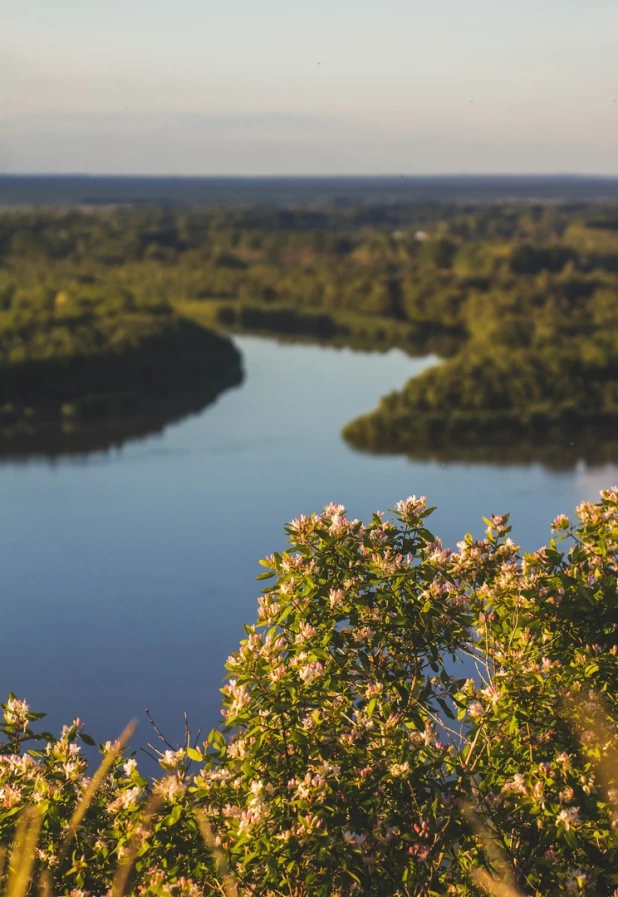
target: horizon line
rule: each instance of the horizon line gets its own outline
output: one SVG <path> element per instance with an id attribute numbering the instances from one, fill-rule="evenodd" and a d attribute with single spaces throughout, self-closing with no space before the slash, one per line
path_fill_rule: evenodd
<path id="1" fill-rule="evenodd" d="M 295 180 L 368 179 L 386 180 L 407 178 L 412 179 L 516 179 L 553 179 L 618 180 L 618 173 L 610 174 L 566 171 L 560 172 L 488 172 L 484 173 L 460 172 L 413 173 L 407 172 L 367 174 L 363 173 L 354 174 L 346 173 L 314 174 L 199 174 L 165 173 L 150 174 L 131 172 L 118 173 L 106 172 L 20 172 L 0 172 L 0 179 L 17 178 L 48 178 L 123 179 L 131 178 L 149 180 L 170 179 L 183 180 Z"/>

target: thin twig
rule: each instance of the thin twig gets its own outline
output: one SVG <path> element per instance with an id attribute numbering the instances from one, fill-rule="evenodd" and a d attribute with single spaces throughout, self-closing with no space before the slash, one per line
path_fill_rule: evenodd
<path id="1" fill-rule="evenodd" d="M 159 729 L 155 723 L 152 717 L 148 708 L 146 708 L 145 712 L 150 723 L 160 740 L 162 740 L 167 747 L 171 750 L 175 750 L 174 746 L 168 741 Z"/>

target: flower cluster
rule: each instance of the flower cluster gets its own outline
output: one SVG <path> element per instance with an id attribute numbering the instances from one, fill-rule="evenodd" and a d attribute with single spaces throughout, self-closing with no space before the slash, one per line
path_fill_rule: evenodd
<path id="1" fill-rule="evenodd" d="M 124 755 L 118 743 L 109 742 L 99 745 L 107 770 L 92 798 L 88 794 L 91 779 L 83 746 L 95 746 L 79 719 L 64 728 L 58 738 L 47 732 L 37 733 L 30 727 L 44 715 L 31 713 L 26 702 L 11 695 L 3 707 L 3 719 L 0 723 L 0 796 L 0 844 L 10 843 L 15 834 L 21 808 L 34 807 L 42 817 L 36 855 L 37 869 L 51 874 L 55 893 L 87 897 L 110 894 L 117 868 L 136 847 L 139 855 L 135 865 L 135 889 L 143 897 L 196 897 L 207 892 L 219 893 L 211 859 L 193 832 L 183 830 L 182 822 L 190 811 L 185 789 L 188 769 L 186 750 L 166 750 L 158 756 L 164 775 L 150 783 L 141 775 L 134 757 Z M 82 801 L 88 801 L 87 812 L 76 831 L 70 822 Z M 171 838 L 179 850 L 170 864 Z M 150 818 L 150 809 L 155 807 L 156 817 Z"/>
<path id="2" fill-rule="evenodd" d="M 275 584 L 266 587 L 260 601 L 259 622 L 227 663 L 233 677 L 224 688 L 224 715 L 228 739 L 210 768 L 202 771 L 194 786 L 194 795 L 208 807 L 218 836 L 239 878 L 264 881 L 272 892 L 298 887 L 300 881 L 312 882 L 312 893 L 371 891 L 382 876 L 401 883 L 439 882 L 444 873 L 443 836 L 461 825 L 441 794 L 448 791 L 447 749 L 440 739 L 441 712 L 457 691 L 457 681 L 445 670 L 444 657 L 470 642 L 469 611 L 447 569 L 449 553 L 425 527 L 430 512 L 425 498 L 411 498 L 398 504 L 392 521 L 377 513 L 369 524 L 347 518 L 344 506 L 331 504 L 319 515 L 303 516 L 288 525 L 291 549 L 263 560 L 264 578 L 276 577 Z M 416 828 L 409 815 L 412 802 L 425 822 Z M 246 860 L 247 844 L 268 846 Z M 261 783 L 258 804 L 254 792 L 256 781 Z M 239 688 L 250 700 L 239 702 Z"/>

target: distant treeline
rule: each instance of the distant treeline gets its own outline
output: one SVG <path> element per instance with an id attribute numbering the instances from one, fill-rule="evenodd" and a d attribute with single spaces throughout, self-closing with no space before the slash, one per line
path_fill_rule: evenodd
<path id="1" fill-rule="evenodd" d="M 136 205 L 234 206 L 251 204 L 277 207 L 326 205 L 345 206 L 432 203 L 530 201 L 606 201 L 618 197 L 618 178 L 592 176 L 544 175 L 476 175 L 409 176 L 233 177 L 98 176 L 74 175 L 0 175 L 0 205 L 33 204 L 109 205 L 113 204 Z"/>
<path id="2" fill-rule="evenodd" d="M 303 207 L 249 206 L 210 208 L 126 207 L 100 210 L 52 209 L 4 212 L 0 220 L 0 359 L 8 389 L 1 401 L 31 400 L 42 361 L 58 386 L 67 364 L 57 359 L 105 353 L 117 365 L 124 352 L 111 347 L 143 344 L 142 362 L 166 355 L 160 330 L 189 337 L 188 323 L 179 324 L 171 310 L 224 329 L 292 334 L 372 348 L 400 345 L 412 353 L 435 351 L 450 360 L 410 382 L 401 393 L 386 397 L 376 412 L 349 426 L 345 434 L 356 446 L 406 452 L 421 441 L 476 440 L 480 434 L 558 433 L 563 425 L 612 426 L 618 418 L 618 205 L 571 203 L 450 204 L 392 203 Z M 142 371 L 137 382 L 164 382 Z"/>

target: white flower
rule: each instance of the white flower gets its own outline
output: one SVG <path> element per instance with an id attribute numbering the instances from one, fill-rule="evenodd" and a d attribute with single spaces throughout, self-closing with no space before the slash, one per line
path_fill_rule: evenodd
<path id="1" fill-rule="evenodd" d="M 367 839 L 367 834 L 362 833 L 358 833 L 347 830 L 343 834 L 344 841 L 349 844 L 361 849 Z"/>
<path id="2" fill-rule="evenodd" d="M 185 757 L 185 751 L 182 749 L 177 751 L 171 750 L 167 750 L 161 755 L 160 764 L 171 769 L 177 769 L 182 763 Z"/>
<path id="3" fill-rule="evenodd" d="M 514 774 L 513 781 L 505 783 L 503 787 L 503 791 L 519 793 L 523 794 L 527 793 L 527 787 L 525 781 L 524 775 L 520 773 Z"/>
<path id="4" fill-rule="evenodd" d="M 170 775 L 170 776 L 157 780 L 154 787 L 155 792 L 171 802 L 178 796 L 183 794 L 186 786 L 180 781 L 176 775 Z"/>
<path id="5" fill-rule="evenodd" d="M 14 726 L 25 731 L 28 725 L 29 706 L 26 701 L 11 697 L 7 700 L 4 711 L 4 717 L 7 724 Z"/>
<path id="6" fill-rule="evenodd" d="M 137 767 L 137 762 L 134 758 L 130 758 L 124 763 L 123 768 L 126 777 L 131 777 L 133 773 Z"/>
<path id="7" fill-rule="evenodd" d="M 298 670 L 301 678 L 306 684 L 310 683 L 313 679 L 317 678 L 323 675 L 324 669 L 323 665 L 318 661 L 313 661 Z"/>
<path id="8" fill-rule="evenodd" d="M 409 522 L 412 518 L 417 517 L 423 512 L 426 506 L 427 499 L 424 495 L 418 498 L 415 496 L 411 496 L 406 499 L 396 503 L 396 510 L 405 522 Z"/>
<path id="9" fill-rule="evenodd" d="M 565 808 L 558 813 L 557 818 L 557 822 L 564 827 L 565 831 L 569 831 L 573 827 L 580 823 L 579 812 L 577 808 Z"/>
<path id="10" fill-rule="evenodd" d="M 329 593 L 329 601 L 331 608 L 335 608 L 339 606 L 344 602 L 345 598 L 345 593 L 343 589 L 331 589 Z"/>
<path id="11" fill-rule="evenodd" d="M 324 761 L 316 767 L 319 772 L 325 777 L 331 776 L 333 777 L 337 777 L 341 771 L 341 767 L 338 765 L 329 763 L 328 761 Z"/>
<path id="12" fill-rule="evenodd" d="M 501 692 L 493 685 L 491 685 L 486 688 L 481 690 L 480 694 L 481 693 L 485 699 L 489 701 L 492 706 L 495 706 L 499 701 L 501 696 Z"/>
<path id="13" fill-rule="evenodd" d="M 589 876 L 580 869 L 576 869 L 569 874 L 569 878 L 566 882 L 566 892 L 570 894 L 580 894 L 585 893 L 586 884 L 589 882 Z"/>
<path id="14" fill-rule="evenodd" d="M 295 638 L 295 643 L 299 645 L 306 641 L 311 639 L 317 634 L 317 630 L 312 625 L 302 621 L 299 627 L 299 632 Z"/>
<path id="15" fill-rule="evenodd" d="M 231 700 L 228 708 L 221 711 L 226 716 L 233 717 L 241 711 L 251 700 L 249 692 L 246 686 L 242 685 L 238 685 L 236 679 L 230 679 L 227 685 L 223 687 L 222 691 L 225 696 L 231 698 Z"/>
<path id="16" fill-rule="evenodd" d="M 402 778 L 409 774 L 410 770 L 410 766 L 408 762 L 405 762 L 401 764 L 392 764 L 389 768 L 389 772 L 392 777 L 397 778 Z"/>
<path id="17" fill-rule="evenodd" d="M 142 793 L 142 789 L 138 786 L 121 792 L 119 796 L 114 801 L 109 804 L 107 808 L 109 812 L 114 813 L 121 809 L 127 809 L 135 805 Z"/>
<path id="18" fill-rule="evenodd" d="M 264 786 L 262 780 L 252 780 L 250 787 L 250 791 L 252 796 L 249 800 L 249 806 L 257 806 L 263 804 L 263 796 Z"/>
<path id="19" fill-rule="evenodd" d="M 345 514 L 346 510 L 345 506 L 341 504 L 331 503 L 324 507 L 323 514 L 326 517 L 331 518 L 335 516 L 341 517 Z"/>
<path id="20" fill-rule="evenodd" d="M 16 805 L 20 801 L 21 795 L 21 791 L 18 787 L 8 784 L 0 788 L 0 804 L 2 804 L 5 809 L 9 809 Z"/>
<path id="21" fill-rule="evenodd" d="M 570 756 L 565 752 L 564 752 L 556 756 L 556 762 L 562 766 L 566 771 L 570 766 Z"/>

